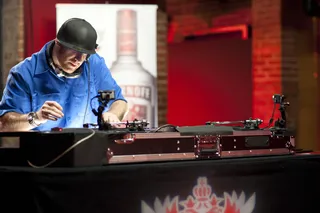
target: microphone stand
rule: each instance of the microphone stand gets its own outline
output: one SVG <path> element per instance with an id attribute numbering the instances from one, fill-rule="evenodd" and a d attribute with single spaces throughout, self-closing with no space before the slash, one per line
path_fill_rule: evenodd
<path id="1" fill-rule="evenodd" d="M 287 124 L 286 111 L 286 106 L 288 106 L 291 104 L 288 102 L 284 102 L 285 97 L 283 96 L 281 100 L 279 109 L 281 117 L 279 118 L 278 119 L 275 123 L 275 127 L 280 129 L 284 129 L 287 128 Z"/>
<path id="2" fill-rule="evenodd" d="M 115 99 L 113 90 L 102 90 L 98 91 L 98 96 L 97 96 L 99 104 L 98 110 L 92 109 L 93 113 L 97 116 L 97 123 L 100 131 L 101 130 L 110 130 L 112 126 L 108 123 L 103 121 L 103 113 L 106 107 L 110 100 L 114 100 Z"/>
<path id="3" fill-rule="evenodd" d="M 106 101 L 102 102 L 99 102 L 100 104 L 98 108 L 97 119 L 97 123 L 99 127 L 99 130 L 104 130 L 105 128 L 105 122 L 103 120 L 103 115 L 102 115 L 104 110 L 107 105 L 107 103 L 110 101 Z"/>

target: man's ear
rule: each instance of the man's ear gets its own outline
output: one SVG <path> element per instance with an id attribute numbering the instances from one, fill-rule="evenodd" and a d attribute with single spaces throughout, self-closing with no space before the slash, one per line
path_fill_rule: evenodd
<path id="1" fill-rule="evenodd" d="M 60 47 L 61 47 L 61 45 L 57 39 L 54 39 L 55 44 L 54 42 L 54 44 Z"/>

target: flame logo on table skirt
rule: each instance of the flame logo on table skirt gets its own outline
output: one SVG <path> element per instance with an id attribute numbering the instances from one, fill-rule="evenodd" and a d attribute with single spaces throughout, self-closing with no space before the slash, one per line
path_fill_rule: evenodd
<path id="1" fill-rule="evenodd" d="M 238 195 L 234 190 L 231 194 L 224 192 L 224 197 L 218 197 L 212 190 L 211 186 L 207 182 L 207 177 L 198 177 L 197 184 L 193 187 L 192 194 L 188 196 L 186 200 L 179 200 L 179 196 L 176 196 L 170 200 L 170 196 L 166 196 L 163 202 L 157 197 L 156 198 L 153 206 L 149 206 L 145 201 L 142 201 L 142 213 L 252 213 L 255 207 L 256 197 L 255 193 L 252 194 L 250 198 L 246 200 L 245 194 L 246 193 L 242 192 Z"/>

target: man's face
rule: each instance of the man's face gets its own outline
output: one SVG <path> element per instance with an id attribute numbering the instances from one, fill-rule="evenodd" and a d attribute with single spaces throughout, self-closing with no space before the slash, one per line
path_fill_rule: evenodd
<path id="1" fill-rule="evenodd" d="M 59 65 L 61 69 L 68 73 L 72 73 L 77 70 L 86 59 L 87 55 L 65 47 L 58 43 L 57 42 L 58 49 L 57 54 L 57 58 L 59 62 Z"/>

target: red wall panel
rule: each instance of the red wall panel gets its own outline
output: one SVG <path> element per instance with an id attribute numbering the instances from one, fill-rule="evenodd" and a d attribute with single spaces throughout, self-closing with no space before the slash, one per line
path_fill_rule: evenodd
<path id="1" fill-rule="evenodd" d="M 208 121 L 244 120 L 252 117 L 252 91 L 251 58 L 251 40 L 242 40 L 240 35 L 224 35 L 222 36 L 208 36 L 169 45 L 168 69 L 168 122 L 177 125 L 201 125 Z"/>

